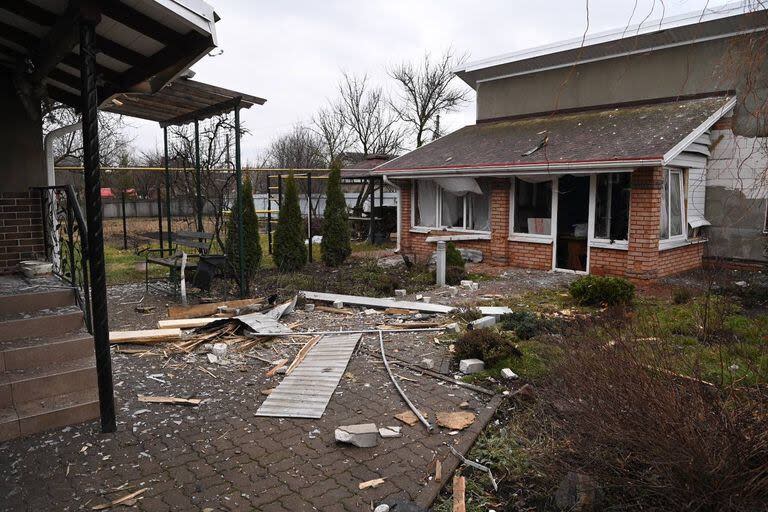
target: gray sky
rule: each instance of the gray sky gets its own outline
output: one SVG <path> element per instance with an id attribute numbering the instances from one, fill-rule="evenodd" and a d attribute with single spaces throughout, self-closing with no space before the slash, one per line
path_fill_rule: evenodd
<path id="1" fill-rule="evenodd" d="M 586 28 L 586 0 L 477 0 L 473 2 L 453 0 L 351 0 L 301 1 L 209 0 L 222 19 L 217 24 L 219 48 L 223 53 L 215 57 L 206 57 L 193 67 L 198 80 L 268 98 L 266 104 L 243 111 L 242 118 L 250 133 L 243 138 L 243 162 L 255 162 L 271 139 L 287 131 L 297 122 L 308 120 L 317 109 L 336 96 L 336 87 L 342 71 L 358 74 L 367 73 L 373 82 L 391 90 L 392 84 L 386 74 L 386 68 L 405 60 L 417 60 L 427 51 L 438 54 L 449 46 L 475 60 L 581 36 Z M 632 23 L 639 23 L 652 11 L 648 21 L 674 15 L 703 9 L 708 2 L 703 0 L 589 0 L 589 33 L 626 26 L 637 3 Z M 162 132 L 156 123 L 128 119 L 136 150 L 162 148 Z M 442 126 L 449 131 L 474 122 L 474 97 L 462 110 L 441 119 Z M 709 6 L 724 4 L 724 0 L 710 0 Z"/>

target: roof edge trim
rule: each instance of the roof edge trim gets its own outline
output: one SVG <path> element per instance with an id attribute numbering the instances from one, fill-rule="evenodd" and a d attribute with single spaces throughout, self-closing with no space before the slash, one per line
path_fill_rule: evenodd
<path id="1" fill-rule="evenodd" d="M 663 164 L 666 165 L 679 155 L 689 146 L 708 130 L 721 118 L 733 109 L 738 101 L 735 96 L 728 99 L 723 106 L 718 109 L 699 126 L 679 142 L 663 156 Z"/>

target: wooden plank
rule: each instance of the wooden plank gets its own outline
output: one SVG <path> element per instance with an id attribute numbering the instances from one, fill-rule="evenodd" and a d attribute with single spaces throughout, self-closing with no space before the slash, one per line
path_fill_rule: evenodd
<path id="1" fill-rule="evenodd" d="M 134 343 L 138 344 L 149 343 L 156 343 L 168 341 L 176 341 L 181 339 L 181 329 L 154 329 L 127 331 L 111 331 L 109 334 L 110 344 L 125 343 Z"/>
<path id="2" fill-rule="evenodd" d="M 287 375 L 290 375 L 298 364 L 300 364 L 305 358 L 307 354 L 316 344 L 319 340 L 321 336 L 316 336 L 308 341 L 300 350 L 297 355 L 291 363 L 288 368 L 286 372 Z"/>
<path id="3" fill-rule="evenodd" d="M 233 308 L 240 308 L 255 305 L 259 305 L 265 302 L 265 298 L 252 298 L 248 299 L 243 299 L 188 306 L 168 306 L 168 315 L 169 319 L 179 319 L 198 318 L 213 315 L 217 313 L 220 307 Z"/>
<path id="4" fill-rule="evenodd" d="M 382 484 L 386 482 L 384 478 L 377 478 L 368 481 L 362 482 L 358 485 L 359 490 L 363 490 L 369 488 L 373 488 L 377 487 Z"/>
<path id="5" fill-rule="evenodd" d="M 281 368 L 285 367 L 288 363 L 288 359 L 281 359 L 268 371 L 264 374 L 268 377 L 271 377 L 275 375 Z"/>
<path id="6" fill-rule="evenodd" d="M 339 314 L 348 315 L 353 315 L 356 314 L 352 311 L 345 309 L 331 307 L 319 305 L 315 305 L 315 310 L 325 312 Z"/>
<path id="7" fill-rule="evenodd" d="M 198 405 L 204 400 L 195 398 L 183 398 L 168 396 L 154 396 L 138 395 L 137 399 L 139 402 L 148 403 L 180 404 L 187 405 Z"/>
<path id="8" fill-rule="evenodd" d="M 195 318 L 181 319 L 161 320 L 157 322 L 158 329 L 186 329 L 203 327 L 214 322 L 222 320 L 221 318 L 211 317 L 206 318 Z"/>
<path id="9" fill-rule="evenodd" d="M 465 494 L 466 484 L 466 480 L 464 476 L 455 475 L 453 479 L 453 501 L 452 512 L 466 512 Z"/>
<path id="10" fill-rule="evenodd" d="M 307 291 L 300 292 L 308 300 L 315 300 L 325 302 L 333 302 L 340 301 L 346 304 L 381 308 L 382 309 L 393 308 L 414 310 L 435 313 L 449 313 L 455 309 L 453 307 L 439 304 L 403 301 L 397 301 L 392 299 L 357 296 Z"/>

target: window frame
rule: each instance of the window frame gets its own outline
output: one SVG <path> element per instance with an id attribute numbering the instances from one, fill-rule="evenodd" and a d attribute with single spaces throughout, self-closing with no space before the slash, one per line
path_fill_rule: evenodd
<path id="1" fill-rule="evenodd" d="M 539 183 L 551 182 L 550 215 L 550 235 L 515 232 L 516 185 L 517 177 L 513 176 L 510 180 L 510 188 L 509 192 L 510 196 L 509 219 L 509 241 L 516 241 L 548 244 L 552 244 L 555 238 L 557 229 L 555 220 L 557 213 L 557 199 L 559 178 L 553 175 L 550 180 L 543 181 Z"/>
<path id="2" fill-rule="evenodd" d="M 664 180 L 671 184 L 667 188 L 666 206 L 667 210 L 667 238 L 662 238 L 659 231 L 659 238 L 660 248 L 664 249 L 664 245 L 674 244 L 674 243 L 688 240 L 686 197 L 687 193 L 686 184 L 685 169 L 679 168 L 664 168 L 664 174 L 660 193 L 664 193 Z M 677 175 L 679 180 L 680 190 L 681 234 L 672 236 L 672 216 L 671 214 L 672 194 L 671 180 L 673 174 Z M 663 204 L 660 200 L 660 207 L 659 214 L 661 219 L 661 209 Z"/>
<path id="3" fill-rule="evenodd" d="M 442 196 L 444 189 L 437 184 L 435 184 L 437 191 L 435 198 L 436 226 L 425 226 L 416 224 L 417 194 L 418 181 L 425 181 L 416 178 L 412 180 L 411 193 L 411 230 L 415 232 L 422 232 L 427 233 L 438 230 L 443 231 L 454 231 L 473 234 L 491 234 L 490 230 L 482 230 L 470 229 L 465 226 L 472 224 L 469 222 L 470 216 L 474 218 L 474 210 L 468 206 L 468 198 L 469 194 L 462 195 L 463 221 L 463 227 L 451 227 L 442 225 Z M 488 198 L 489 208 L 489 220 L 490 222 L 491 197 Z"/>
<path id="4" fill-rule="evenodd" d="M 597 181 L 601 175 L 622 174 L 629 174 L 631 179 L 631 171 L 624 172 L 594 173 L 590 185 L 591 189 L 590 207 L 593 211 L 591 217 L 593 221 L 589 231 L 590 239 L 590 243 L 599 248 L 628 249 L 628 245 L 630 236 L 632 211 L 631 204 L 631 185 L 630 188 L 630 207 L 628 211 L 627 239 L 613 239 L 600 237 L 596 236 L 597 214 L 597 194 L 598 192 Z"/>

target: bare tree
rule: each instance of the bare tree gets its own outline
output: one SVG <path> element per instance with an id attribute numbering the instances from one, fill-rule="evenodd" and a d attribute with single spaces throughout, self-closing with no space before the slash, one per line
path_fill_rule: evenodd
<path id="1" fill-rule="evenodd" d="M 326 166 L 330 166 L 332 162 L 345 152 L 350 143 L 350 132 L 341 114 L 341 110 L 338 106 L 322 107 L 313 118 L 311 128 L 319 138 L 323 146 L 323 152 L 326 162 Z"/>
<path id="2" fill-rule="evenodd" d="M 221 249 L 225 249 L 221 231 L 225 223 L 224 212 L 229 206 L 234 193 L 234 172 L 227 172 L 235 167 L 232 160 L 235 128 L 229 114 L 222 114 L 201 123 L 199 127 L 200 143 L 200 185 L 203 201 L 203 214 L 208 210 L 213 220 L 213 232 Z M 197 214 L 199 208 L 196 201 L 197 175 L 194 169 L 195 153 L 195 140 L 193 128 L 189 125 L 171 128 L 170 133 L 172 139 L 169 157 L 187 170 L 174 173 L 174 190 L 177 196 L 187 197 L 192 205 L 193 212 Z M 247 132 L 241 125 L 241 133 Z"/>
<path id="3" fill-rule="evenodd" d="M 132 151 L 131 144 L 134 140 L 125 133 L 127 125 L 123 116 L 105 112 L 99 112 L 98 116 L 99 132 L 99 142 L 100 164 L 105 165 L 119 165 L 121 156 Z M 45 112 L 43 119 L 43 131 L 44 135 L 57 128 L 70 125 L 79 121 L 81 116 L 76 110 L 63 104 L 55 103 Z M 53 148 L 54 152 L 54 163 L 57 164 L 68 157 L 82 161 L 82 142 L 81 131 L 78 130 L 55 140 Z"/>
<path id="4" fill-rule="evenodd" d="M 392 107 L 402 121 L 406 123 L 415 134 L 417 148 L 422 146 L 429 131 L 439 137 L 439 114 L 456 110 L 468 100 L 469 92 L 466 88 L 459 88 L 452 86 L 454 75 L 452 70 L 466 60 L 466 55 L 456 56 L 450 48 L 438 59 L 434 61 L 429 53 L 425 54 L 420 64 L 405 62 L 389 70 L 389 75 L 397 82 L 400 92 L 399 101 L 392 103 Z"/>
<path id="5" fill-rule="evenodd" d="M 325 167 L 326 160 L 324 148 L 324 142 L 318 134 L 301 124 L 297 124 L 293 127 L 292 131 L 273 140 L 267 151 L 267 162 L 270 167 L 285 169 L 312 169 Z"/>
<path id="6" fill-rule="evenodd" d="M 351 136 L 352 148 L 360 152 L 365 156 L 376 154 L 394 155 L 402 149 L 404 136 L 403 130 L 398 125 L 398 116 L 390 107 L 390 103 L 380 87 L 373 87 L 369 85 L 367 75 L 360 77 L 353 76 L 345 73 L 339 85 L 340 101 L 337 108 L 338 114 L 350 131 Z"/>

